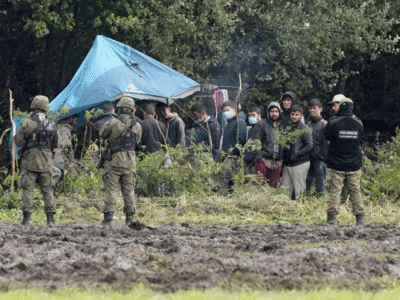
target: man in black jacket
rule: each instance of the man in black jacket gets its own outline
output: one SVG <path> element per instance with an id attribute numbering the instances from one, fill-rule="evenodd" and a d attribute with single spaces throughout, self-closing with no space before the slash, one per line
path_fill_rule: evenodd
<path id="1" fill-rule="evenodd" d="M 301 121 L 303 117 L 303 108 L 299 105 L 294 105 L 290 111 L 290 117 L 291 121 L 290 132 L 297 131 L 299 134 L 296 141 L 290 145 L 290 149 L 283 149 L 283 161 L 282 186 L 286 188 L 288 196 L 293 200 L 296 200 L 300 198 L 302 193 L 306 187 L 306 178 L 310 164 L 310 158 L 309 156 L 313 148 L 313 140 L 310 128 Z"/>
<path id="2" fill-rule="evenodd" d="M 155 105 L 152 103 L 148 103 L 143 107 L 144 115 L 144 120 L 140 122 L 142 129 L 142 146 L 146 146 L 143 150 L 144 153 L 153 153 L 159 151 L 161 148 L 161 144 L 165 144 L 167 139 L 166 134 L 166 126 L 161 122 L 155 119 L 156 112 L 155 109 Z"/>
<path id="3" fill-rule="evenodd" d="M 324 196 L 325 192 L 325 182 L 326 166 L 324 162 L 326 160 L 327 150 L 328 145 L 326 140 L 323 134 L 323 130 L 327 123 L 326 119 L 323 119 L 321 115 L 322 111 L 322 102 L 318 99 L 311 99 L 308 104 L 309 111 L 311 118 L 306 124 L 312 129 L 313 141 L 313 150 L 310 155 L 310 169 L 309 169 L 306 181 L 306 192 L 310 193 L 312 188 L 313 183 L 315 180 L 316 191 L 319 196 Z"/>
<path id="4" fill-rule="evenodd" d="M 363 225 L 365 222 L 365 217 L 362 197 L 361 192 L 361 177 L 362 157 L 361 144 L 363 133 L 363 125 L 360 119 L 353 115 L 353 103 L 351 99 L 346 98 L 341 101 L 338 117 L 330 119 L 324 130 L 324 136 L 329 141 L 327 165 L 327 189 L 329 194 L 327 216 L 327 223 L 333 225 L 337 225 L 336 218 L 339 211 L 340 195 L 344 184 L 347 188 L 353 207 L 353 212 L 356 217 L 357 225 Z"/>
<path id="5" fill-rule="evenodd" d="M 267 116 L 265 120 L 264 119 L 258 122 L 253 128 L 254 128 L 249 134 L 249 140 L 253 140 L 257 139 L 261 141 L 262 149 L 246 153 L 245 158 L 247 164 L 252 165 L 254 162 L 256 173 L 260 172 L 263 178 L 263 181 L 268 183 L 270 187 L 276 188 L 278 185 L 282 168 L 282 148 L 279 144 L 279 140 L 275 135 L 276 131 L 280 129 L 281 108 L 278 102 L 271 102 L 267 109 Z"/>
<path id="6" fill-rule="evenodd" d="M 281 100 L 282 113 L 282 117 L 281 124 L 283 128 L 285 128 L 291 125 L 290 110 L 295 104 L 296 106 L 296 96 L 293 92 L 289 91 L 283 94 Z"/>
<path id="7" fill-rule="evenodd" d="M 181 147 L 185 147 L 185 125 L 183 121 L 177 113 L 172 112 L 171 107 L 166 105 L 162 103 L 158 105 L 158 109 L 161 114 L 167 129 L 167 144 L 172 147 L 176 147 L 177 145 L 181 145 Z"/>
<path id="8" fill-rule="evenodd" d="M 221 129 L 218 121 L 214 118 L 208 115 L 206 108 L 203 104 L 199 103 L 195 103 L 191 108 L 192 114 L 196 122 L 191 129 L 187 141 L 188 146 L 191 142 L 190 138 L 193 138 L 193 143 L 197 145 L 197 144 L 204 143 L 207 148 L 212 155 L 215 161 L 218 161 L 219 157 L 219 145 L 221 134 Z"/>

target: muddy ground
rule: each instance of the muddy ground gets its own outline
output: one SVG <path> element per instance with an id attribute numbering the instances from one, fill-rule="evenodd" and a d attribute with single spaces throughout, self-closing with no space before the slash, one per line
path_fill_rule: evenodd
<path id="1" fill-rule="evenodd" d="M 169 291 L 185 288 L 208 288 L 212 287 L 264 289 L 281 288 L 289 289 L 298 288 L 306 289 L 338 284 L 345 288 L 354 288 L 364 284 L 365 288 L 376 289 L 387 287 L 375 278 L 400 279 L 400 227 L 390 226 L 370 226 L 360 227 L 344 226 L 330 227 L 323 225 L 231 226 L 191 226 L 187 224 L 147 227 L 139 231 L 121 226 L 104 227 L 97 225 L 73 225 L 50 228 L 39 226 L 25 227 L 0 223 L 0 289 L 8 289 L 17 283 L 30 287 L 60 288 L 71 285 L 99 287 L 131 288 L 133 283 L 142 282 L 158 290 Z"/>

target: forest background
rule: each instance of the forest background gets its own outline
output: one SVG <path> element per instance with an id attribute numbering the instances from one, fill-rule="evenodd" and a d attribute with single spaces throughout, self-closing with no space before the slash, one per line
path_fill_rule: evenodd
<path id="1" fill-rule="evenodd" d="M 355 112 L 364 122 L 367 128 L 384 132 L 393 131 L 400 121 L 400 107 L 396 105 L 400 92 L 399 19 L 400 1 L 366 0 L 342 0 L 336 1 L 316 0 L 283 1 L 271 0 L 95 0 L 2 0 L 0 5 L 0 115 L 3 119 L 2 128 L 8 128 L 8 89 L 12 89 L 16 107 L 27 110 L 33 97 L 38 94 L 45 94 L 52 100 L 67 86 L 91 47 L 96 35 L 101 34 L 126 44 L 154 58 L 201 83 L 208 83 L 218 85 L 239 86 L 237 74 L 241 73 L 244 90 L 243 97 L 248 105 L 254 104 L 265 106 L 271 101 L 279 99 L 282 92 L 289 90 L 295 92 L 303 103 L 313 97 L 320 97 L 326 104 L 336 93 L 343 93 L 355 101 Z"/>

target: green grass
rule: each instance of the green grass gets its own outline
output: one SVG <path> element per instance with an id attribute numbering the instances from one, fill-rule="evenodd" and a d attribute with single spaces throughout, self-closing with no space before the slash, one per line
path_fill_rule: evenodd
<path id="1" fill-rule="evenodd" d="M 309 224 L 322 223 L 326 221 L 326 211 L 327 207 L 326 198 L 304 197 L 298 201 L 291 201 L 276 190 L 261 186 L 257 187 L 253 186 L 244 190 L 225 195 L 215 194 L 209 196 L 191 195 L 184 195 L 180 197 L 154 197 L 150 198 L 140 197 L 136 198 L 137 211 L 136 218 L 147 225 L 177 223 L 202 224 L 207 225 L 216 224 L 233 225 L 238 224 L 259 225 L 289 223 L 294 224 Z M 101 210 L 103 203 L 102 194 L 85 195 L 77 195 L 61 196 L 56 198 L 57 210 L 56 221 L 59 225 L 82 223 L 99 223 L 102 218 Z M 366 200 L 365 204 L 366 214 L 366 222 L 372 224 L 391 224 L 398 225 L 400 221 L 400 203 L 372 203 Z M 342 206 L 338 219 L 340 225 L 355 225 L 355 220 L 350 201 Z M 22 218 L 22 214 L 18 209 L 8 210 L 3 208 L 0 212 L 1 222 L 18 223 Z M 37 210 L 33 213 L 33 225 L 45 225 L 45 215 L 43 211 L 43 203 L 42 199 L 36 199 Z M 116 225 L 124 225 L 122 208 L 123 203 L 121 198 L 117 202 L 117 211 L 114 216 L 121 219 L 114 221 Z"/>
<path id="2" fill-rule="evenodd" d="M 359 240 L 357 241 L 336 241 L 330 242 L 310 243 L 305 243 L 292 245 L 292 247 L 297 249 L 308 248 L 330 247 L 338 247 L 357 246 L 361 246 L 369 244 L 365 241 L 363 240 Z"/>
<path id="3" fill-rule="evenodd" d="M 371 300 L 399 300 L 400 288 L 398 287 L 377 292 L 355 291 L 340 291 L 327 289 L 309 292 L 295 291 L 251 291 L 229 292 L 215 289 L 205 290 L 206 291 L 198 290 L 181 291 L 174 293 L 163 294 L 152 291 L 142 286 L 140 286 L 130 291 L 123 293 L 111 290 L 102 292 L 96 291 L 84 290 L 80 288 L 70 288 L 63 290 L 52 291 L 26 290 L 16 290 L 8 292 L 4 292 L 0 294 L 0 300 L 39 300 L 46 299 L 50 300 L 73 299 L 98 300 L 109 299 L 122 300 L 127 299 L 132 300 L 136 299 L 145 300 L 187 300 L 208 299 L 218 300 L 228 299 L 232 300 L 251 299 L 268 299 L 291 300 L 362 300 L 366 299 Z"/>

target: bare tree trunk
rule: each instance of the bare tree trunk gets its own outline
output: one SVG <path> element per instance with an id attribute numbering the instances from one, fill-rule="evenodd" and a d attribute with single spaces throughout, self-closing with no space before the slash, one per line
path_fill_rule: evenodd
<path id="1" fill-rule="evenodd" d="M 336 94 L 345 94 L 346 88 L 346 83 L 348 78 L 350 74 L 350 59 L 349 55 L 346 55 L 344 62 L 343 68 L 340 75 L 339 80 L 337 85 Z"/>

